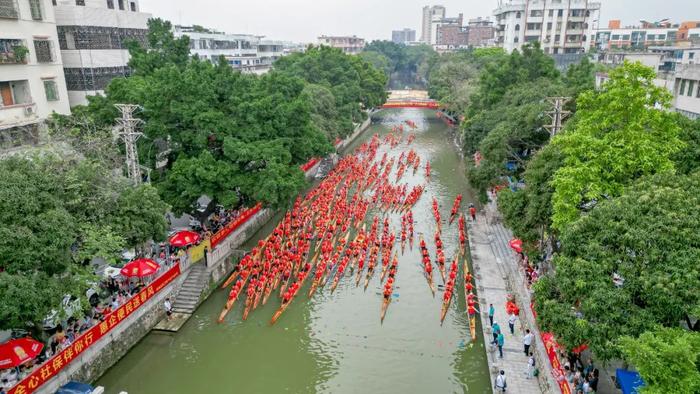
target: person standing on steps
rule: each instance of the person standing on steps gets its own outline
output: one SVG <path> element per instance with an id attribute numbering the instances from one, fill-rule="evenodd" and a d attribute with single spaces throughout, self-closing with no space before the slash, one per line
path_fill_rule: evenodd
<path id="1" fill-rule="evenodd" d="M 490 325 L 491 326 L 493 327 L 494 324 L 493 319 L 495 313 L 495 309 L 493 305 L 494 304 L 490 304 L 488 314 Z"/>
<path id="2" fill-rule="evenodd" d="M 498 323 L 496 322 L 497 323 L 493 323 L 492 327 L 493 341 L 490 343 L 495 344 L 497 343 L 498 334 L 500 333 L 500 327 Z"/>
<path id="3" fill-rule="evenodd" d="M 474 221 L 476 220 L 476 209 L 473 204 L 474 203 L 470 203 L 469 208 L 469 212 L 473 222 Z"/>
<path id="4" fill-rule="evenodd" d="M 534 377 L 535 366 L 536 362 L 533 353 L 529 353 L 528 363 L 525 371 L 526 379 L 529 379 Z"/>
<path id="5" fill-rule="evenodd" d="M 517 315 L 516 317 L 515 313 L 511 313 L 511 314 L 509 317 L 508 322 L 511 335 L 514 335 L 514 330 L 515 324 L 517 320 Z"/>
<path id="6" fill-rule="evenodd" d="M 523 338 L 524 351 L 526 356 L 530 354 L 530 347 L 534 338 L 534 336 L 530 331 L 529 329 L 526 329 L 526 334 Z"/>
<path id="7" fill-rule="evenodd" d="M 499 374 L 496 378 L 494 384 L 494 385 L 496 392 L 506 393 L 507 383 L 504 370 L 501 370 Z"/>
<path id="8" fill-rule="evenodd" d="M 497 344 L 499 352 L 499 356 L 502 360 L 503 356 L 503 349 L 505 338 L 502 332 L 499 331 L 499 333 L 497 339 Z"/>
<path id="9" fill-rule="evenodd" d="M 171 302 L 169 298 L 166 298 L 164 304 L 164 308 L 167 316 L 167 320 L 171 320 L 172 316 L 172 306 Z"/>

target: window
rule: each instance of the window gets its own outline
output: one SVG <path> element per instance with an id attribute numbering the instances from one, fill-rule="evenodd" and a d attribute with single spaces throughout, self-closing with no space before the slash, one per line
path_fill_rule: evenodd
<path id="1" fill-rule="evenodd" d="M 655 35 L 650 34 L 645 37 L 647 37 L 647 41 L 654 41 L 656 37 Z"/>
<path id="2" fill-rule="evenodd" d="M 695 53 L 696 52 L 689 52 L 689 59 L 694 59 Z"/>
<path id="3" fill-rule="evenodd" d="M 56 84 L 55 80 L 51 79 L 49 80 L 44 80 L 44 87 L 47 101 L 57 101 L 59 100 L 57 84 Z"/>
<path id="4" fill-rule="evenodd" d="M 684 79 L 681 80 L 679 95 L 683 95 L 685 94 L 686 80 Z"/>
<path id="5" fill-rule="evenodd" d="M 623 41 L 627 41 L 630 40 L 630 35 L 626 34 L 624 35 L 622 35 L 622 39 Z"/>
<path id="6" fill-rule="evenodd" d="M 695 81 L 693 80 L 689 80 L 688 83 L 687 97 L 692 97 L 695 85 Z"/>
<path id="7" fill-rule="evenodd" d="M 553 17 L 554 15 L 554 10 L 551 10 L 550 8 L 548 15 L 549 17 Z"/>
<path id="8" fill-rule="evenodd" d="M 2 106 L 10 106 L 15 104 L 14 100 L 11 87 L 9 82 L 0 82 L 0 97 L 1 99 L 0 104 L 2 104 Z"/>
<path id="9" fill-rule="evenodd" d="M 519 31 L 520 30 L 520 26 L 521 25 L 517 24 L 515 26 L 515 31 Z"/>
<path id="10" fill-rule="evenodd" d="M 130 2 L 130 9 L 132 12 L 136 12 L 136 3 L 134 2 Z"/>
<path id="11" fill-rule="evenodd" d="M 516 36 L 513 41 L 514 43 L 518 43 L 519 42 L 519 38 Z"/>
<path id="12" fill-rule="evenodd" d="M 543 10 L 531 10 L 530 15 L 532 17 L 542 17 L 543 15 Z"/>
<path id="13" fill-rule="evenodd" d="M 77 6 L 85 6 L 85 0 L 75 0 L 76 7 Z"/>
<path id="14" fill-rule="evenodd" d="M 663 34 L 661 34 L 657 36 L 657 40 L 658 40 L 662 41 L 666 39 L 666 36 Z"/>
<path id="15" fill-rule="evenodd" d="M 516 18 L 519 19 L 521 18 L 521 12 L 517 12 L 516 14 Z"/>
<path id="16" fill-rule="evenodd" d="M 614 40 L 618 40 L 620 39 L 620 35 L 616 34 L 613 34 L 611 39 Z"/>
<path id="17" fill-rule="evenodd" d="M 114 9 L 114 0 L 107 0 L 107 5 L 108 9 Z"/>
<path id="18" fill-rule="evenodd" d="M 49 63 L 54 61 L 53 57 L 51 41 L 47 40 L 34 40 L 34 46 L 36 54 L 37 62 L 44 63 Z"/>
<path id="19" fill-rule="evenodd" d="M 547 30 L 552 30 L 552 23 L 550 22 L 548 23 L 547 24 Z"/>
<path id="20" fill-rule="evenodd" d="M 19 12 L 16 0 L 0 0 L 0 18 L 19 19 Z"/>
<path id="21" fill-rule="evenodd" d="M 0 104 L 7 106 L 23 104 L 28 104 L 32 102 L 31 96 L 29 93 L 29 88 L 28 81 L 24 80 L 15 80 L 17 81 L 0 82 L 0 95 L 1 99 Z"/>
<path id="22" fill-rule="evenodd" d="M 542 24 L 538 23 L 528 23 L 527 26 L 527 30 L 540 30 L 542 26 Z"/>
<path id="23" fill-rule="evenodd" d="M 42 11 L 42 7 L 41 0 L 29 0 L 29 4 L 30 8 L 31 16 L 33 20 L 43 20 Z"/>
<path id="24" fill-rule="evenodd" d="M 120 10 L 125 10 L 124 0 L 118 0 L 119 11 Z"/>
<path id="25" fill-rule="evenodd" d="M 700 98 L 700 85 L 697 90 L 696 97 L 696 98 Z"/>
<path id="26" fill-rule="evenodd" d="M 18 39 L 0 39 L 0 64 L 18 64 L 23 63 L 26 58 L 25 54 L 25 59 L 17 58 L 15 52 L 15 48 L 23 46 L 23 41 Z"/>
<path id="27" fill-rule="evenodd" d="M 558 11 L 558 17 L 563 17 L 563 10 L 561 9 L 559 10 Z"/>

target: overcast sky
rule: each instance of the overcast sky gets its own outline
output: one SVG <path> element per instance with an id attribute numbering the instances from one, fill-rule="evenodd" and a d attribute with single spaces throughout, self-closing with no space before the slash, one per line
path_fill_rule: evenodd
<path id="1" fill-rule="evenodd" d="M 456 16 L 462 12 L 466 19 L 482 16 L 491 16 L 498 0 L 443 0 L 432 3 L 424 0 L 230 0 L 140 0 L 141 10 L 168 20 L 176 24 L 197 24 L 231 33 L 246 33 L 266 36 L 271 39 L 301 42 L 315 42 L 318 35 L 355 35 L 368 39 L 391 39 L 391 31 L 407 27 L 415 29 L 420 38 L 421 9 L 425 5 L 441 4 L 446 7 L 448 16 Z M 700 20 L 700 0 L 600 0 L 602 4 L 601 26 L 607 26 L 608 19 L 622 19 L 624 25 L 636 24 L 641 19 L 654 21 L 669 18 L 674 22 L 689 20 Z"/>

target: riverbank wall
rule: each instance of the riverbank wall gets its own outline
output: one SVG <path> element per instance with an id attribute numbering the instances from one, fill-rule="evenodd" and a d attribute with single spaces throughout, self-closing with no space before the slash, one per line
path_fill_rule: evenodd
<path id="1" fill-rule="evenodd" d="M 123 357 L 165 317 L 163 305 L 166 298 L 174 299 L 181 289 L 192 267 L 199 264 L 206 264 L 207 284 L 199 300 L 200 305 L 230 273 L 245 252 L 240 249 L 249 239 L 274 217 L 277 212 L 273 209 L 265 208 L 257 212 L 248 220 L 219 243 L 212 250 L 206 251 L 206 258 L 193 262 L 188 254 L 181 257 L 179 275 L 131 314 L 119 322 L 113 329 L 93 343 L 78 356 L 63 364 L 62 369 L 47 381 L 26 391 L 26 393 L 53 393 L 69 381 L 94 382 Z M 338 152 L 343 151 L 357 139 L 371 124 L 371 119 L 369 118 L 355 127 L 355 131 L 335 146 Z M 305 172 L 306 180 L 313 180 L 322 161 L 317 160 Z"/>

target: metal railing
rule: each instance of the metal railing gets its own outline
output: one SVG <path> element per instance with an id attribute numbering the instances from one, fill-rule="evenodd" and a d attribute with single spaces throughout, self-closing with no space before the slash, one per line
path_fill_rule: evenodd
<path id="1" fill-rule="evenodd" d="M 19 19 L 19 9 L 18 4 L 16 0 L 0 0 L 0 18 L 15 19 Z"/>

